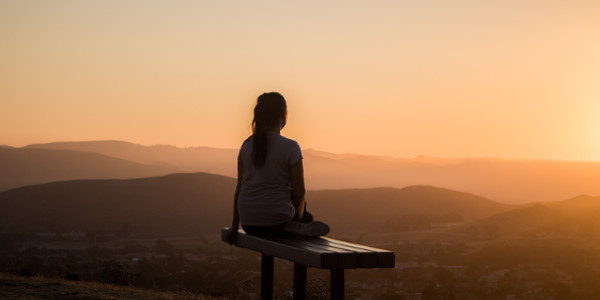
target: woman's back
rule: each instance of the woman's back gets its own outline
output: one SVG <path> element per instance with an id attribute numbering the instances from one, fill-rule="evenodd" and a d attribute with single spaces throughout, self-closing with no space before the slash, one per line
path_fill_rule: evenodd
<path id="1" fill-rule="evenodd" d="M 252 137 L 246 140 L 242 146 L 238 158 L 238 163 L 242 165 L 241 184 L 238 207 L 242 224 L 252 226 L 268 226 L 280 224 L 291 220 L 295 214 L 295 210 L 291 202 L 290 170 L 293 165 L 299 162 L 302 158 L 301 150 L 297 142 L 282 136 L 276 132 L 267 132 L 267 153 L 264 163 L 260 166 L 256 166 L 253 157 L 253 146 L 254 141 Z"/>

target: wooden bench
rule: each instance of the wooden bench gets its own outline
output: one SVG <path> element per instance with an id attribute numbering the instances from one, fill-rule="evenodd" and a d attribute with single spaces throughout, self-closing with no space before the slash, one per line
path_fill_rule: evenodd
<path id="1" fill-rule="evenodd" d="M 261 270 L 261 299 L 273 299 L 273 280 L 274 256 L 294 262 L 294 278 L 293 291 L 294 299 L 306 299 L 306 272 L 308 266 L 322 269 L 330 269 L 331 286 L 330 291 L 332 300 L 344 299 L 344 270 L 360 268 L 393 268 L 395 264 L 395 254 L 390 251 L 346 242 L 325 237 L 316 238 L 296 236 L 281 236 L 259 237 L 246 234 L 243 230 L 239 230 L 233 244 L 239 247 L 253 250 L 262 253 Z M 222 240 L 228 228 L 223 227 L 222 232 Z"/>

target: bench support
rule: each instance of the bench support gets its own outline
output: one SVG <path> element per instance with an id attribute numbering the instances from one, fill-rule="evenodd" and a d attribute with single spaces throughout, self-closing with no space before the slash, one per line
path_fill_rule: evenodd
<path id="1" fill-rule="evenodd" d="M 303 265 L 298 263 L 294 263 L 294 275 L 293 298 L 295 300 L 305 300 L 306 296 L 307 268 Z"/>
<path id="2" fill-rule="evenodd" d="M 374 248 L 368 246 L 355 244 L 324 237 L 314 238 L 294 236 L 278 236 L 264 237 L 248 235 L 240 229 L 233 243 L 238 247 L 250 249 L 261 253 L 261 298 L 272 300 L 273 296 L 274 270 L 274 258 L 277 257 L 294 262 L 294 285 L 293 298 L 297 300 L 306 298 L 307 276 L 307 268 L 312 267 L 330 270 L 330 292 L 331 300 L 343 300 L 345 295 L 344 288 L 344 269 L 369 268 L 393 268 L 395 264 L 395 256 L 393 252 L 387 250 Z M 229 239 L 229 228 L 222 228 L 222 240 L 231 243 Z"/>
<path id="3" fill-rule="evenodd" d="M 274 257 L 262 254 L 261 265 L 261 299 L 265 300 L 267 299 L 271 300 L 273 296 L 274 261 Z M 293 300 L 306 300 L 307 275 L 307 267 L 298 263 L 294 263 Z M 344 269 L 337 268 L 330 270 L 330 290 L 331 300 L 344 300 Z"/>
<path id="4" fill-rule="evenodd" d="M 336 269 L 331 269 L 330 278 L 330 280 L 331 300 L 343 300 L 344 298 L 344 269 L 338 268 L 334 268 Z"/>
<path id="5" fill-rule="evenodd" d="M 267 255 L 263 253 L 261 260 L 261 300 L 271 300 L 273 297 L 273 289 L 274 267 L 274 257 Z"/>

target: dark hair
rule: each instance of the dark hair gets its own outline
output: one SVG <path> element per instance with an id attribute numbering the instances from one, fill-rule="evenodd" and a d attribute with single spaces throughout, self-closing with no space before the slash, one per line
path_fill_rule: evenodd
<path id="1" fill-rule="evenodd" d="M 268 142 L 267 131 L 273 128 L 285 125 L 287 110 L 287 105 L 283 96 L 276 92 L 271 92 L 267 93 L 264 93 L 257 98 L 257 103 L 254 109 L 254 117 L 252 122 L 253 140 L 253 162 L 256 167 L 259 167 L 263 165 L 266 159 L 268 148 Z"/>

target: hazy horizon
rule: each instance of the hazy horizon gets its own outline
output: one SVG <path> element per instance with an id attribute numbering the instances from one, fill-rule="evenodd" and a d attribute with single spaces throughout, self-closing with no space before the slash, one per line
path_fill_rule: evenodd
<path id="1" fill-rule="evenodd" d="M 600 176 L 600 161 L 581 161 L 490 158 L 463 158 L 459 159 L 424 156 L 409 158 L 352 154 L 339 154 L 304 148 L 305 182 L 307 190 L 346 189 L 356 189 L 386 187 L 401 188 L 418 185 L 428 185 L 476 194 L 502 203 L 517 203 L 558 201 L 584 194 L 591 195 L 600 195 L 600 187 L 597 183 Z M 189 173 L 202 172 L 222 175 L 235 178 L 238 149 L 203 147 L 180 148 L 166 145 L 148 146 L 122 141 L 91 141 L 35 144 L 22 148 L 1 148 L 0 162 L 4 167 L 0 175 L 0 190 L 40 183 L 72 179 L 113 178 L 131 178 L 148 177 L 176 173 Z"/>
<path id="2" fill-rule="evenodd" d="M 301 146 L 302 151 L 309 151 L 317 153 L 329 154 L 336 156 L 358 156 L 382 158 L 401 159 L 424 159 L 457 160 L 483 159 L 500 160 L 515 160 L 534 161 L 538 160 L 543 161 L 585 162 L 600 162 L 600 159 L 580 160 L 582 159 L 558 159 L 546 158 L 524 157 L 512 157 L 490 156 L 459 156 L 455 157 L 447 156 L 435 156 L 425 153 L 412 156 L 398 156 L 382 154 L 353 152 L 349 151 L 341 152 L 329 151 L 325 149 Z M 38 142 L 29 143 L 20 145 L 0 144 L 0 146 L 6 146 L 14 148 L 25 148 L 29 146 L 64 143 L 83 143 L 106 142 L 122 142 L 144 147 L 170 147 L 181 150 L 199 148 L 207 148 L 238 151 L 240 148 L 232 147 L 221 147 L 201 144 L 188 146 L 181 146 L 164 143 L 158 143 L 146 144 L 133 142 L 124 140 L 112 139 L 103 139 L 101 140 L 62 140 Z"/>

